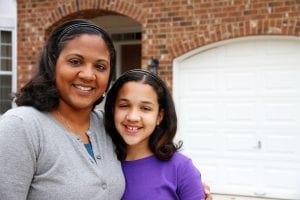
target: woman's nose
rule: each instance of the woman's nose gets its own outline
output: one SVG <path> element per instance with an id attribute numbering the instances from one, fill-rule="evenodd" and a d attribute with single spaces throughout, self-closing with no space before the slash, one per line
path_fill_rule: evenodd
<path id="1" fill-rule="evenodd" d="M 87 81 L 91 81 L 96 80 L 96 76 L 95 72 L 93 68 L 89 66 L 84 66 L 86 67 L 82 68 L 78 75 L 81 79 L 83 79 Z"/>

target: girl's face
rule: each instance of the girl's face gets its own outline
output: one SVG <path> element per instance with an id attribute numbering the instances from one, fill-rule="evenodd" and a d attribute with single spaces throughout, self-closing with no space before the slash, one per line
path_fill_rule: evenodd
<path id="1" fill-rule="evenodd" d="M 58 89 L 61 97 L 59 106 L 67 106 L 77 110 L 84 109 L 91 109 L 93 105 L 103 94 L 107 88 L 110 71 L 110 55 L 105 43 L 100 36 L 96 35 L 83 34 L 67 42 L 67 43 L 61 52 L 57 60 L 55 76 L 56 76 L 56 86 Z"/>
<path id="2" fill-rule="evenodd" d="M 128 148 L 149 149 L 148 145 L 149 137 L 153 132 L 155 128 L 161 121 L 163 117 L 163 112 L 159 110 L 158 98 L 156 92 L 150 85 L 132 81 L 124 84 L 119 91 L 117 96 L 116 101 L 114 108 L 114 117 L 115 125 L 117 130 L 128 146 Z"/>

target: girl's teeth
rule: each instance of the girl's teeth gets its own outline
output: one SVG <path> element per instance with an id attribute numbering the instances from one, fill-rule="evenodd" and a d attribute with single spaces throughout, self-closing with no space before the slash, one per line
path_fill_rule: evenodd
<path id="1" fill-rule="evenodd" d="M 135 127 L 129 127 L 127 128 L 133 131 L 139 129 Z"/>

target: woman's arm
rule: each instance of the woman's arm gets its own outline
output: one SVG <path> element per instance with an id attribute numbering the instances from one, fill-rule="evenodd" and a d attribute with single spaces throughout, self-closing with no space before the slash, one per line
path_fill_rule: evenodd
<path id="1" fill-rule="evenodd" d="M 2 116 L 0 120 L 0 187 L 0 194 L 1 200 L 25 200 L 27 197 L 31 182 L 33 177 L 35 165 L 36 157 L 34 152 L 33 143 L 28 130 L 24 124 L 23 120 L 15 116 L 9 115 L 11 116 Z"/>

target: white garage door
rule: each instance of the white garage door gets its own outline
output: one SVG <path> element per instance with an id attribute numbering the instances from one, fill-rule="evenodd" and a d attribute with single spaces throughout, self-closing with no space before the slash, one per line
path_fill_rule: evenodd
<path id="1" fill-rule="evenodd" d="M 216 44 L 205 49 L 199 49 L 182 56 L 174 60 L 174 80 L 173 91 L 179 119 L 179 129 L 178 138 L 184 141 L 184 153 L 192 158 L 203 174 L 204 180 L 210 184 L 213 192 L 219 193 L 290 199 L 300 199 L 300 39 L 288 37 L 265 38 L 257 37 L 252 37 L 245 39 L 238 39 Z"/>

